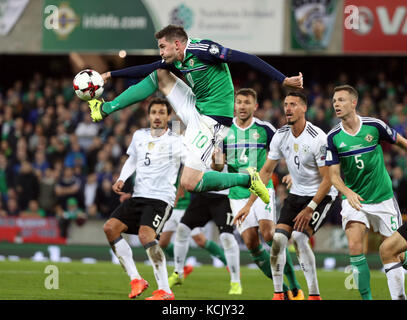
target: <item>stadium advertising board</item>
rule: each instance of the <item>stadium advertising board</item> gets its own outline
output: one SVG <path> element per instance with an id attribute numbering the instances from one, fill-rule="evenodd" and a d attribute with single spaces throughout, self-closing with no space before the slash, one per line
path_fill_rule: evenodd
<path id="1" fill-rule="evenodd" d="M 337 13 L 337 1 L 333 0 L 291 0 L 291 43 L 292 49 L 309 50 L 322 50 L 327 48 L 331 41 Z"/>
<path id="2" fill-rule="evenodd" d="M 18 217 L 0 217 L 0 241 L 31 243 L 65 244 L 66 240 L 60 237 L 57 218 L 40 218 Z"/>
<path id="3" fill-rule="evenodd" d="M 384 1 L 378 0 L 344 0 L 344 16 L 343 49 L 345 53 L 396 53 L 407 52 L 407 2 L 404 0 L 388 0 Z"/>
<path id="4" fill-rule="evenodd" d="M 154 35 L 156 31 L 169 24 L 183 25 L 190 37 L 207 38 L 235 49 L 258 54 L 266 54 L 281 53 L 283 45 L 283 30 L 284 0 L 276 0 L 272 1 L 260 0 L 249 1 L 243 0 L 208 0 L 204 2 L 192 0 L 181 1 L 177 0 L 120 0 L 120 7 L 116 2 L 96 0 L 79 1 L 59 0 L 44 0 L 43 15 L 43 50 L 56 52 L 77 51 L 97 51 L 102 52 L 120 50 L 126 50 L 141 54 L 143 50 L 157 50 L 157 45 Z"/>

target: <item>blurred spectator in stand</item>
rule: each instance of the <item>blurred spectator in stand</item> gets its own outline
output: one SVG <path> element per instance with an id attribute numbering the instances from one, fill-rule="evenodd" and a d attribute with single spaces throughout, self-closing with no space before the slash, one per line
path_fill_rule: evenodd
<path id="1" fill-rule="evenodd" d="M 102 183 L 101 183 L 97 189 L 96 194 L 95 202 L 97 206 L 99 212 L 102 218 L 108 218 L 113 211 L 120 203 L 118 195 L 113 192 L 112 187 L 112 183 L 110 179 L 103 179 Z"/>
<path id="2" fill-rule="evenodd" d="M 97 212 L 97 207 L 95 203 L 96 195 L 98 187 L 97 179 L 97 175 L 94 173 L 92 173 L 87 176 L 87 180 L 85 184 L 84 191 L 84 200 L 86 212 L 89 216 L 96 216 L 98 211 Z"/>
<path id="3" fill-rule="evenodd" d="M 56 199 L 55 188 L 57 180 L 55 173 L 51 168 L 47 168 L 43 177 L 40 181 L 39 188 L 39 205 L 45 212 L 46 216 L 55 216 L 55 211 Z"/>
<path id="4" fill-rule="evenodd" d="M 19 216 L 20 212 L 20 208 L 19 208 L 17 200 L 14 198 L 9 197 L 7 203 L 7 212 L 8 216 L 17 217 Z"/>
<path id="5" fill-rule="evenodd" d="M 29 203 L 28 208 L 20 213 L 20 217 L 41 218 L 46 216 L 46 215 L 44 210 L 40 208 L 37 200 L 30 200 Z"/>
<path id="6" fill-rule="evenodd" d="M 87 109 L 86 111 L 87 111 L 83 116 L 83 121 L 80 122 L 77 127 L 75 131 L 75 133 L 78 138 L 79 145 L 80 145 L 83 150 L 87 150 L 91 145 L 94 137 L 97 136 L 99 130 L 99 126 L 95 123 L 92 122 L 90 115 L 90 114 Z M 86 104 L 86 108 L 88 108 L 87 106 Z"/>
<path id="7" fill-rule="evenodd" d="M 0 153 L 0 192 L 2 201 L 6 202 L 8 197 L 8 190 L 13 184 L 12 182 L 13 176 L 11 167 L 8 165 L 8 161 L 6 157 L 3 153 Z"/>
<path id="8" fill-rule="evenodd" d="M 64 211 L 67 207 L 67 202 L 68 198 L 74 197 L 76 199 L 81 199 L 81 186 L 80 179 L 74 176 L 73 168 L 69 167 L 63 167 L 62 175 L 55 187 L 55 193 L 57 197 L 57 203 Z"/>
<path id="9" fill-rule="evenodd" d="M 69 229 L 72 221 L 75 221 L 78 226 L 82 226 L 86 222 L 87 218 L 86 214 L 78 206 L 78 201 L 73 197 L 67 198 L 67 209 L 59 211 L 58 217 L 59 223 L 58 221 L 60 232 L 60 236 L 64 238 L 68 238 L 69 234 Z"/>
<path id="10" fill-rule="evenodd" d="M 69 167 L 73 167 L 77 165 L 81 166 L 83 167 L 87 165 L 86 160 L 86 156 L 84 152 L 83 152 L 76 136 L 73 135 L 70 139 L 70 148 L 65 158 L 64 165 L 64 166 Z"/>
<path id="11" fill-rule="evenodd" d="M 50 168 L 50 165 L 46 158 L 45 152 L 43 151 L 37 151 L 35 154 L 33 165 L 33 167 L 36 173 L 38 178 L 41 179 L 45 174 L 46 169 Z"/>
<path id="12" fill-rule="evenodd" d="M 18 203 L 21 210 L 27 209 L 29 201 L 38 199 L 39 191 L 39 181 L 36 175 L 33 170 L 31 163 L 27 161 L 23 161 L 18 175 L 16 178 L 16 182 L 15 187 L 17 194 Z"/>

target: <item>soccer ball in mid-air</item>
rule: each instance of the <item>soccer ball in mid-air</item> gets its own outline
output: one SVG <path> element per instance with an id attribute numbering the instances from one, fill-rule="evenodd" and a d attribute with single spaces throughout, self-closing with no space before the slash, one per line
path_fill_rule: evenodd
<path id="1" fill-rule="evenodd" d="M 102 95 L 104 88 L 103 89 L 104 83 L 102 76 L 97 72 L 90 69 L 86 69 L 79 72 L 75 77 L 73 81 L 73 87 L 77 96 L 81 99 L 86 101 L 100 97 Z"/>

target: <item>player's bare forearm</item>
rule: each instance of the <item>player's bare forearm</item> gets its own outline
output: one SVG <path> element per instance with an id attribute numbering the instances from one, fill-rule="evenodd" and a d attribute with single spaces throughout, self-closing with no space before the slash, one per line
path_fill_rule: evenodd
<path id="1" fill-rule="evenodd" d="M 407 150 L 407 139 L 402 136 L 399 134 L 397 134 L 396 143 L 396 145 L 405 150 Z"/>
<path id="2" fill-rule="evenodd" d="M 339 165 L 333 165 L 329 167 L 329 175 L 331 182 L 336 189 L 343 194 L 347 193 L 348 189 L 344 183 L 340 175 L 340 169 Z"/>
<path id="3" fill-rule="evenodd" d="M 313 198 L 313 201 L 318 204 L 319 204 L 328 193 L 329 192 L 331 187 L 332 187 L 332 184 L 329 172 L 329 167 L 325 166 L 321 167 L 319 167 L 319 171 L 322 177 L 322 180 L 318 189 L 317 192 Z"/>

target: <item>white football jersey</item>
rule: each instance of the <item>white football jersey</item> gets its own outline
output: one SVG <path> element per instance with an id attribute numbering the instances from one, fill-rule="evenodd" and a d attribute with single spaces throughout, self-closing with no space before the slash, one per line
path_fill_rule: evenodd
<path id="1" fill-rule="evenodd" d="M 177 135 L 168 129 L 167 132 L 159 137 L 152 137 L 150 129 L 140 129 L 135 132 L 130 145 L 127 150 L 127 154 L 136 157 L 137 161 L 135 182 L 134 184 L 133 197 L 141 197 L 153 199 L 158 199 L 164 201 L 174 207 L 176 192 L 175 184 L 181 164 L 184 160 L 184 146 L 183 137 Z"/>
<path id="2" fill-rule="evenodd" d="M 319 128 L 307 121 L 305 128 L 301 134 L 297 138 L 293 136 L 290 126 L 286 125 L 277 130 L 271 141 L 268 158 L 274 160 L 285 158 L 290 175 L 292 179 L 292 186 L 289 193 L 301 196 L 314 196 L 316 193 L 322 180 L 318 167 L 325 166 L 327 143 L 327 135 Z M 332 186 L 329 195 L 333 196 L 337 196 L 337 190 Z"/>

